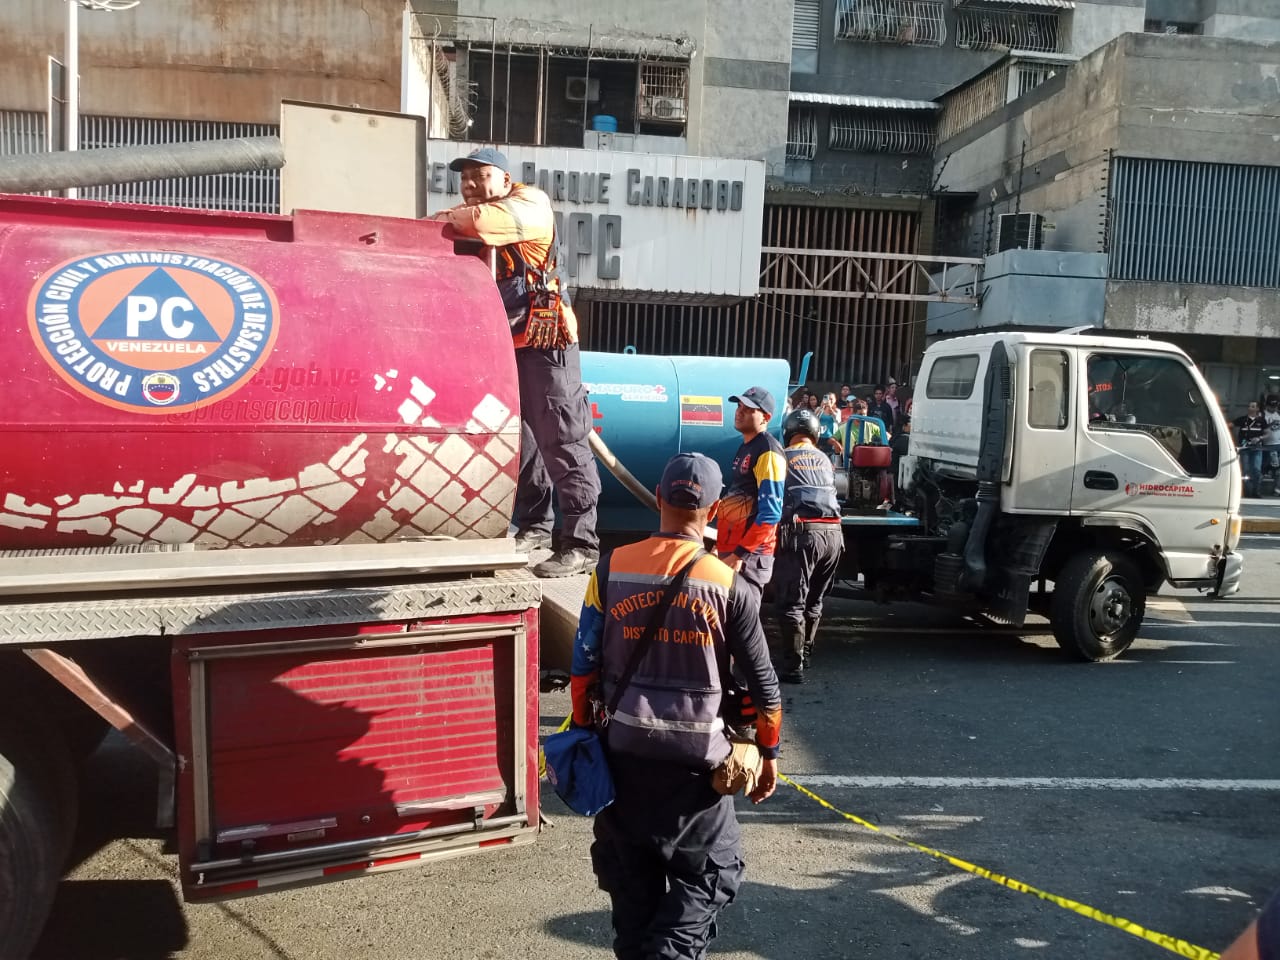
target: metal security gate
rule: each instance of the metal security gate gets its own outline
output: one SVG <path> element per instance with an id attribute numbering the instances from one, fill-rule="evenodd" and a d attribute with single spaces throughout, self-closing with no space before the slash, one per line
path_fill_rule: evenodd
<path id="1" fill-rule="evenodd" d="M 115 202 L 124 202 L 240 212 L 275 213 L 279 211 L 279 170 L 263 170 L 237 173 L 160 180 L 86 188 L 79 191 L 82 198 Z M 264 124 L 81 115 L 79 137 L 81 150 L 234 138 L 278 135 L 278 125 Z M 0 155 L 39 153 L 47 150 L 46 115 L 42 112 L 0 111 Z"/>
<path id="2" fill-rule="evenodd" d="M 774 276 L 771 265 L 769 277 L 762 277 L 762 285 L 777 290 L 728 307 L 625 302 L 593 302 L 582 305 L 585 348 L 615 353 L 629 347 L 646 354 L 784 358 L 797 370 L 804 353 L 814 351 L 811 380 L 872 382 L 892 375 L 901 379 L 912 358 L 924 306 L 917 301 L 833 296 L 806 290 L 799 276 Z M 763 246 L 769 247 L 817 250 L 868 251 L 913 256 L 918 246 L 919 214 L 905 211 L 767 204 L 764 209 Z M 916 289 L 916 277 L 904 275 L 899 284 L 903 296 Z"/>

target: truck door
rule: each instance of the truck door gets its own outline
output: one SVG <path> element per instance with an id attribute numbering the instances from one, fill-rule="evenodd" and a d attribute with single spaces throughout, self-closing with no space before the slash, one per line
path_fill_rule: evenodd
<path id="1" fill-rule="evenodd" d="M 1218 423 L 1204 390 L 1184 359 L 1172 354 L 1080 349 L 1085 375 L 1076 394 L 1081 412 L 1071 503 L 1072 514 L 1098 519 L 1112 518 L 1137 524 L 1153 532 L 1166 557 L 1171 581 L 1204 580 L 1216 576 L 1216 561 L 1225 542 L 1231 498 L 1233 446 L 1220 437 Z"/>

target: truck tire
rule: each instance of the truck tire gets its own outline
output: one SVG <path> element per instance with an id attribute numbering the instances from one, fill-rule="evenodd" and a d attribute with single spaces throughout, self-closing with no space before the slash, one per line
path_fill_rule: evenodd
<path id="1" fill-rule="evenodd" d="M 1126 557 L 1106 552 L 1084 552 L 1072 556 L 1058 573 L 1053 593 L 1050 617 L 1056 641 L 1062 650 L 1077 659 L 1094 662 L 1112 659 L 1128 648 L 1134 639 L 1145 614 L 1145 589 L 1139 568 Z"/>
<path id="2" fill-rule="evenodd" d="M 28 956 L 38 940 L 53 901 L 60 872 L 60 847 L 58 815 L 50 801 L 47 786 L 50 779 L 28 771 L 28 753 L 12 743 L 15 739 L 11 729 L 0 733 L 0 942 L 5 960 L 19 960 Z"/>

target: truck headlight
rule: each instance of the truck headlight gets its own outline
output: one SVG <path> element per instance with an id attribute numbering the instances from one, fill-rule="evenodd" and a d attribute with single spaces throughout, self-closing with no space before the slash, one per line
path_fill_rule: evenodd
<path id="1" fill-rule="evenodd" d="M 1237 547 L 1240 541 L 1242 532 L 1242 517 L 1238 514 L 1229 515 L 1226 543 L 1226 548 L 1230 551 L 1234 551 Z"/>

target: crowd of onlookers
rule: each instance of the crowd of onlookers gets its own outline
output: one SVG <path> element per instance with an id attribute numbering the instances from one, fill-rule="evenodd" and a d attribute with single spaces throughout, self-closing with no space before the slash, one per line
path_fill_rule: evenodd
<path id="1" fill-rule="evenodd" d="M 884 444 L 905 449 L 911 418 L 911 400 L 900 398 L 898 383 L 891 378 L 886 383 L 876 385 L 864 396 L 859 396 L 849 384 L 841 385 L 838 391 L 820 392 L 801 387 L 790 399 L 790 409 L 808 408 L 819 417 L 820 429 L 819 448 L 837 461 L 848 446 L 861 443 Z M 883 424 L 883 430 L 875 420 Z"/>
<path id="2" fill-rule="evenodd" d="M 1248 497 L 1260 496 L 1265 492 L 1277 493 L 1276 475 L 1280 470 L 1280 396 L 1272 394 L 1265 397 L 1265 406 L 1261 407 L 1257 401 L 1250 402 L 1246 413 L 1233 421 L 1244 481 L 1244 494 Z M 1264 490 L 1263 479 L 1270 476 L 1269 490 Z"/>

